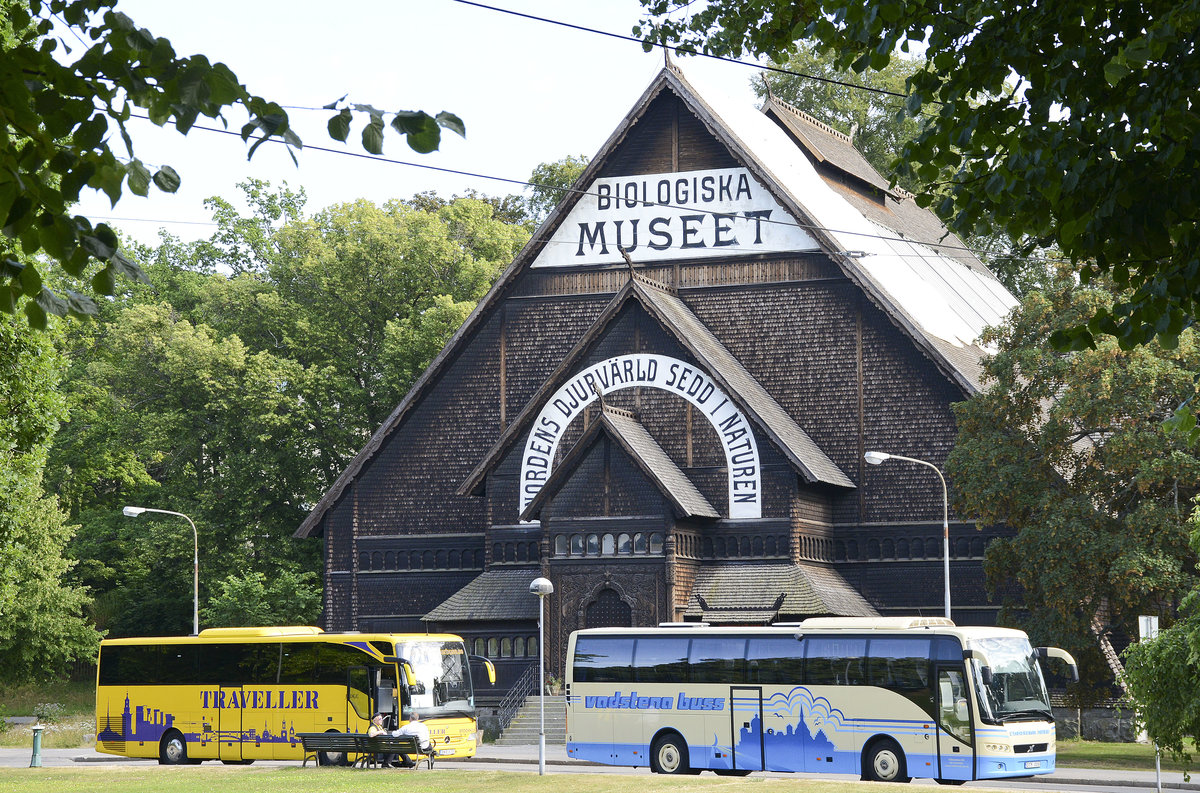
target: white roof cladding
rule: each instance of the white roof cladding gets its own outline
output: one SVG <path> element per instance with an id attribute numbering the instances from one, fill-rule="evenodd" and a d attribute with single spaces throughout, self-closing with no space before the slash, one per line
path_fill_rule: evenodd
<path id="1" fill-rule="evenodd" d="M 676 72 L 696 97 L 773 179 L 775 185 L 806 211 L 816 227 L 843 252 L 859 251 L 866 255 L 846 258 L 925 334 L 956 347 L 975 346 L 984 327 L 1000 323 L 1019 301 L 982 265 L 972 266 L 938 252 L 939 239 L 908 240 L 900 231 L 877 224 L 855 208 L 845 196 L 822 178 L 810 160 L 799 151 L 796 143 L 772 120 L 720 91 L 695 80 L 675 61 Z M 943 244 L 960 245 L 951 236 Z"/>

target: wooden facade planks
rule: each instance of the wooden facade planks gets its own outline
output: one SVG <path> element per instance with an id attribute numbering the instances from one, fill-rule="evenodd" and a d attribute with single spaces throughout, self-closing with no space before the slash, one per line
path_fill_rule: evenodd
<path id="1" fill-rule="evenodd" d="M 940 489 L 931 474 L 899 464 L 871 469 L 861 463 L 866 448 L 900 453 L 942 463 L 955 438 L 952 404 L 964 398 L 963 377 L 949 375 L 909 316 L 896 313 L 831 251 L 730 252 L 726 257 L 646 261 L 646 248 L 635 253 L 633 265 L 533 266 L 540 251 L 537 241 L 525 251 L 320 507 L 319 531 L 326 539 L 326 588 L 322 623 L 329 628 L 411 628 L 436 609 L 440 617 L 431 627 L 478 637 L 533 629 L 528 616 L 491 603 L 490 628 L 446 606 L 472 582 L 500 575 L 509 583 L 545 574 L 555 583 L 547 642 L 553 665 L 572 629 L 624 620 L 641 626 L 680 618 L 689 608 L 698 576 L 744 564 L 751 587 L 754 569 L 819 571 L 805 579 L 816 586 L 838 574 L 882 613 L 941 612 Z M 751 425 L 761 486 L 759 518 L 732 519 L 724 437 L 695 405 L 665 388 L 641 386 L 612 390 L 603 399 L 637 423 L 722 518 L 683 517 L 625 447 L 603 432 L 594 435 L 539 502 L 541 523 L 520 522 L 522 459 L 528 426 L 559 383 L 593 364 L 635 354 L 664 356 L 702 373 L 714 347 L 739 371 L 727 373 L 777 410 L 850 480 L 807 478 L 773 425 Z M 734 139 L 699 105 L 675 93 L 669 76 L 660 79 L 585 172 L 586 179 L 749 167 L 758 179 L 767 172 L 727 146 Z M 981 554 L 1002 528 L 980 532 L 953 515 L 955 616 L 984 623 L 995 616 L 982 585 Z M 595 424 L 600 407 L 594 404 L 560 432 L 555 466 Z M 621 304 L 634 272 L 640 284 L 662 283 L 674 298 L 651 290 Z M 577 199 L 571 196 L 538 235 L 546 240 Z M 680 327 L 705 336 L 703 350 Z"/>

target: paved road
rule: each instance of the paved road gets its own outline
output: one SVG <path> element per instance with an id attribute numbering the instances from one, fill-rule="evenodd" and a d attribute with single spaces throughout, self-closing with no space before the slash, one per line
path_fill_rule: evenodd
<path id="1" fill-rule="evenodd" d="M 1052 793 L 1056 791 L 1088 793 L 1144 793 L 1155 788 L 1155 774 L 1151 771 L 1105 771 L 1090 769 L 1060 768 L 1055 774 L 1006 782 L 992 781 L 967 783 L 967 788 L 985 788 Z M 442 761 L 438 767 L 467 769 L 536 772 L 538 765 L 538 746 L 503 747 L 487 744 L 482 747 L 477 757 L 467 761 Z M 149 764 L 155 761 L 130 759 L 101 754 L 89 749 L 47 749 L 42 752 L 43 767 L 84 767 L 92 763 Z M 586 763 L 568 759 L 563 746 L 549 746 L 546 759 L 548 774 L 649 774 L 648 769 L 619 768 Z M 31 749 L 0 748 L 0 767 L 28 767 L 31 757 Z M 1185 783 L 1182 773 L 1163 772 L 1163 790 L 1200 791 L 1200 778 Z M 850 775 L 798 775 L 767 773 L 754 776 L 788 777 L 794 776 L 857 781 L 858 777 Z M 260 761 L 252 767 L 295 765 L 295 761 Z M 918 780 L 913 784 L 948 790 L 929 780 Z"/>

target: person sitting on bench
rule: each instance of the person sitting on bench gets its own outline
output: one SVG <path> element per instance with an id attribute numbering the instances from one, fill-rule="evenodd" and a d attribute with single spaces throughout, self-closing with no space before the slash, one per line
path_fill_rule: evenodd
<path id="1" fill-rule="evenodd" d="M 431 751 L 432 743 L 429 730 L 420 719 L 420 713 L 414 709 L 405 713 L 409 720 L 392 734 L 398 736 L 411 736 L 415 738 L 420 751 L 427 754 Z M 416 764 L 414 759 L 402 754 L 400 764 L 404 767 L 411 767 Z"/>
<path id="2" fill-rule="evenodd" d="M 392 735 L 396 733 L 387 731 L 384 723 L 386 716 L 381 712 L 374 714 L 366 733 L 368 737 L 376 737 L 382 735 Z M 399 767 L 401 764 L 399 755 L 395 754 L 381 754 L 376 755 L 377 761 L 383 766 Z"/>

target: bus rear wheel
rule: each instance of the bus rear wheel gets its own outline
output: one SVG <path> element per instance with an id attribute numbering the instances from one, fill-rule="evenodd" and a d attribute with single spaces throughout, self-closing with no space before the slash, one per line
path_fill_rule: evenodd
<path id="1" fill-rule="evenodd" d="M 865 760 L 865 775 L 868 780 L 873 781 L 905 783 L 911 781 L 906 772 L 906 763 L 902 749 L 893 740 L 885 738 L 876 742 L 869 747 Z"/>
<path id="2" fill-rule="evenodd" d="M 160 744 L 159 763 L 166 765 L 180 765 L 188 763 L 186 740 L 181 733 L 175 730 L 169 730 L 163 738 Z"/>
<path id="3" fill-rule="evenodd" d="M 687 747 L 681 736 L 674 733 L 669 733 L 656 739 L 651 748 L 651 770 L 656 773 L 667 774 L 693 774 L 698 772 L 690 768 Z"/>

